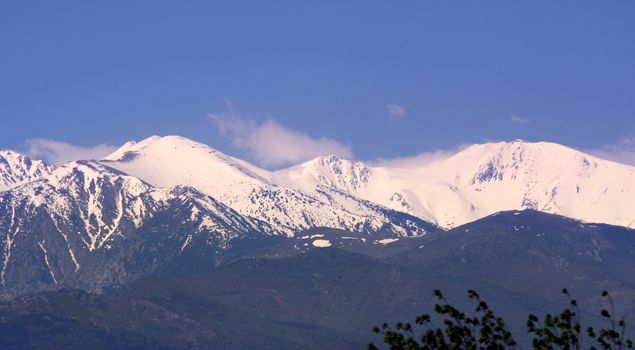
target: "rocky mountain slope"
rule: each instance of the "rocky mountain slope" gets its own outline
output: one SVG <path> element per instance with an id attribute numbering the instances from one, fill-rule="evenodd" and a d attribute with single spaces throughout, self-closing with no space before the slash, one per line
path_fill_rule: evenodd
<path id="1" fill-rule="evenodd" d="M 0 275 L 0 295 L 6 297 L 41 290 L 73 287 L 91 291 L 99 291 L 106 287 L 129 282 L 140 276 L 156 272 L 195 251 L 202 249 L 208 249 L 207 261 L 213 267 L 215 253 L 233 238 L 250 235 L 278 235 L 283 233 L 258 220 L 245 217 L 210 197 L 188 187 L 156 188 L 142 181 L 96 162 L 78 161 L 61 166 L 47 176 L 0 193 L 0 251 L 2 255 Z"/>
<path id="2" fill-rule="evenodd" d="M 26 183 L 47 175 L 53 171 L 54 167 L 39 160 L 33 160 L 26 156 L 17 152 L 5 150 L 0 150 L 0 191 L 6 190 L 21 184 Z"/>

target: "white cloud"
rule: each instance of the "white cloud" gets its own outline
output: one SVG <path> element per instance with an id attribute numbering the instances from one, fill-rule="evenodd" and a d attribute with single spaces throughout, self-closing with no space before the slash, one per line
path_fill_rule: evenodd
<path id="1" fill-rule="evenodd" d="M 249 118 L 245 118 L 235 114 L 223 114 L 209 113 L 209 117 L 216 127 L 221 135 L 229 138 L 233 146 L 246 152 L 257 163 L 266 167 L 278 167 L 297 163 L 328 154 L 332 154 L 347 158 L 353 158 L 352 148 L 333 139 L 324 137 L 314 138 L 302 132 L 285 127 L 270 118 L 261 123 Z"/>
<path id="2" fill-rule="evenodd" d="M 26 152 L 31 158 L 43 159 L 53 164 L 58 165 L 74 160 L 100 159 L 115 151 L 117 147 L 105 144 L 101 144 L 90 147 L 77 146 L 61 141 L 38 138 L 25 140 L 27 148 Z"/>
<path id="3" fill-rule="evenodd" d="M 410 156 L 390 158 L 382 158 L 367 162 L 371 165 L 376 166 L 381 166 L 399 168 L 411 168 L 421 166 L 446 159 L 470 146 L 468 145 L 461 145 L 444 150 L 440 149 L 423 152 L 416 155 Z"/>
<path id="4" fill-rule="evenodd" d="M 394 117 L 401 117 L 406 115 L 407 113 L 406 109 L 402 106 L 397 104 L 387 104 L 386 107 L 388 111 L 389 114 Z"/>
<path id="5" fill-rule="evenodd" d="M 610 160 L 635 166 L 635 134 L 628 136 L 622 138 L 615 143 L 605 145 L 598 149 L 588 150 L 588 152 L 601 158 Z"/>
<path id="6" fill-rule="evenodd" d="M 511 122 L 517 124 L 525 124 L 529 123 L 529 120 L 521 116 L 517 115 L 511 115 L 510 118 Z"/>

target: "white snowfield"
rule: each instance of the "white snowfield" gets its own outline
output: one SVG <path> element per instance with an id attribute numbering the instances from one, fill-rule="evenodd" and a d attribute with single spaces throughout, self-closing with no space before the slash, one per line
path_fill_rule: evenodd
<path id="1" fill-rule="evenodd" d="M 474 145 L 446 159 L 409 168 L 373 167 L 331 156 L 316 159 L 275 173 L 275 178 L 289 186 L 308 192 L 323 191 L 344 191 L 358 197 L 416 216 L 445 228 L 455 227 L 501 211 L 531 209 L 562 215 L 588 222 L 604 223 L 635 228 L 635 167 L 598 158 L 558 144 L 546 142 L 533 143 L 518 141 Z"/>
<path id="2" fill-rule="evenodd" d="M 203 144 L 178 136 L 154 136 L 139 142 L 130 141 L 100 162 L 130 176 L 126 189 L 131 192 L 125 197 L 130 201 L 126 210 L 130 220 L 143 220 L 143 204 L 134 204 L 135 192 L 153 193 L 155 197 L 162 191 L 149 189 L 146 185 L 167 189 L 177 186 L 190 186 L 244 215 L 264 221 L 284 232 L 320 226 L 359 231 L 364 227 L 378 229 L 387 225 L 403 235 L 418 235 L 426 232 L 409 232 L 407 225 L 395 226 L 383 212 L 388 208 L 407 213 L 448 229 L 501 211 L 531 209 L 557 214 L 588 222 L 612 224 L 634 228 L 635 222 L 635 167 L 601 159 L 555 143 L 517 141 L 474 145 L 446 159 L 405 168 L 373 166 L 332 156 L 320 157 L 292 167 L 272 172 L 226 155 Z M 0 156 L 0 192 L 40 179 L 47 179 L 46 186 L 57 186 L 56 181 L 66 178 L 63 173 L 83 166 L 75 163 L 56 168 L 11 151 L 1 151 Z M 87 236 L 87 246 L 94 247 L 105 243 L 116 221 L 103 219 L 103 228 L 96 237 Z M 48 201 L 50 205 L 64 205 L 36 195 L 32 201 Z M 88 199 L 86 210 L 97 210 L 99 204 Z M 133 178 L 141 179 L 135 184 Z"/>
<path id="3" fill-rule="evenodd" d="M 154 136 L 137 143 L 129 141 L 121 148 L 105 158 L 102 163 L 143 180 L 157 187 L 190 186 L 216 199 L 244 215 L 262 220 L 281 230 L 293 231 L 316 227 L 327 227 L 344 229 L 354 231 L 363 231 L 366 227 L 376 231 L 387 225 L 392 225 L 390 219 L 382 212 L 385 208 L 353 197 L 345 193 L 338 193 L 328 196 L 312 191 L 306 192 L 277 182 L 273 173 L 222 153 L 206 145 L 178 136 L 158 137 Z M 408 228 L 395 226 L 393 229 L 405 235 L 421 235 L 423 231 L 408 232 Z"/>

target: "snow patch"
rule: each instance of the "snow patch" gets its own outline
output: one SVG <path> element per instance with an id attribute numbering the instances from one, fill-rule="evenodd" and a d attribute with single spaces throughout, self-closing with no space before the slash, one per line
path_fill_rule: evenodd
<path id="1" fill-rule="evenodd" d="M 312 242 L 312 243 L 314 247 L 323 248 L 329 247 L 331 246 L 331 242 L 329 240 L 323 239 L 317 239 Z"/>
<path id="2" fill-rule="evenodd" d="M 374 241 L 375 244 L 379 244 L 386 245 L 399 241 L 399 238 L 385 238 L 387 239 L 383 239 Z"/>
<path id="3" fill-rule="evenodd" d="M 46 241 L 42 241 L 37 243 L 41 249 L 44 255 L 45 261 L 46 264 L 49 272 L 54 282 L 54 284 L 58 284 L 58 282 L 52 269 L 50 265 L 47 253 L 47 251 L 44 246 L 45 242 Z"/>

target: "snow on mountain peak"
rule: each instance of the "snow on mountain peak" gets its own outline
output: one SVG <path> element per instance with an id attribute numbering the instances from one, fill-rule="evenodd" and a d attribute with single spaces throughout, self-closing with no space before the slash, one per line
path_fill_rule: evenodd
<path id="1" fill-rule="evenodd" d="M 313 191 L 316 184 L 328 188 L 337 189 L 349 192 L 354 192 L 367 184 L 372 171 L 364 163 L 355 161 L 347 160 L 334 155 L 327 155 L 316 158 L 295 166 L 275 172 L 274 179 L 279 183 L 306 191 Z"/>
<path id="2" fill-rule="evenodd" d="M 604 160 L 556 143 L 519 140 L 472 145 L 449 157 L 433 162 L 410 167 L 371 166 L 332 155 L 321 156 L 289 168 L 271 172 L 224 154 L 204 144 L 179 136 L 153 136 L 137 142 L 131 140 L 101 161 L 102 166 L 111 167 L 158 187 L 190 186 L 245 215 L 257 218 L 283 229 L 307 228 L 320 225 L 341 228 L 356 227 L 365 220 L 371 220 L 375 228 L 384 225 L 386 218 L 379 212 L 387 208 L 403 212 L 448 228 L 472 221 L 499 211 L 531 209 L 568 216 L 580 220 L 635 227 L 635 211 L 630 199 L 635 193 L 635 167 Z M 53 168 L 7 152 L 0 152 L 1 189 L 53 173 Z M 86 163 L 76 162 L 55 172 L 59 174 L 69 169 L 87 167 Z M 50 183 L 57 181 L 53 175 Z"/>
<path id="3" fill-rule="evenodd" d="M 459 154 L 455 160 L 455 163 L 472 164 L 476 167 L 471 184 L 494 180 L 513 180 L 530 176 L 540 177 L 545 174 L 551 174 L 584 173 L 590 173 L 601 164 L 606 164 L 611 168 L 616 166 L 628 172 L 628 166 L 615 163 L 609 166 L 612 162 L 599 159 L 591 155 L 558 144 L 546 142 L 530 143 L 522 143 L 515 142 L 511 143 L 498 144 L 492 149 L 485 153 L 483 157 L 474 159 L 468 154 Z"/>
<path id="4" fill-rule="evenodd" d="M 635 210 L 629 196 L 635 195 L 635 167 L 600 159 L 571 148 L 551 142 L 529 142 L 522 139 L 509 142 L 475 144 L 448 158 L 416 167 L 405 168 L 385 167 L 371 167 L 333 157 L 324 157 L 276 172 L 277 179 L 289 185 L 304 190 L 320 193 L 331 188 L 397 210 L 409 213 L 444 227 L 449 228 L 475 220 L 499 211 L 524 209 L 528 208 L 567 216 L 591 222 L 599 222 L 631 227 L 635 227 Z"/>
<path id="5" fill-rule="evenodd" d="M 268 171 L 256 167 L 245 162 L 226 155 L 204 144 L 179 136 L 153 136 L 139 142 L 129 142 L 104 159 L 104 163 L 141 178 L 156 186 L 163 187 L 170 187 L 180 185 L 190 185 L 203 190 L 209 187 L 216 188 L 236 181 L 245 183 L 256 182 L 267 182 Z"/>
<path id="6" fill-rule="evenodd" d="M 54 169 L 54 167 L 39 160 L 32 160 L 27 156 L 17 152 L 6 150 L 0 150 L 0 192 L 47 175 L 51 173 Z"/>
<path id="7" fill-rule="evenodd" d="M 192 147 L 201 146 L 205 146 L 180 136 L 172 135 L 162 137 L 160 136 L 154 135 L 138 142 L 133 140 L 128 142 L 112 153 L 104 158 L 104 160 L 117 161 L 124 161 L 128 158 L 134 157 L 136 153 L 141 152 L 147 148 L 155 146 L 157 144 L 161 144 L 165 147 L 169 148 L 170 147 L 177 148 L 181 146 L 187 147 L 188 145 Z"/>
<path id="8" fill-rule="evenodd" d="M 635 223 L 635 218 L 628 196 L 635 193 L 635 168 L 629 166 L 600 159 L 568 147 L 548 142 L 517 142 L 475 145 L 447 160 L 430 172 L 438 179 L 444 177 L 454 181 L 447 181 L 447 186 L 451 188 L 456 201 L 463 201 L 473 207 L 473 215 L 467 215 L 462 221 L 466 222 L 497 211 L 529 208 L 593 222 L 602 222 L 632 227 Z"/>
<path id="9" fill-rule="evenodd" d="M 387 209 L 340 193 L 337 201 L 333 196 L 325 197 L 302 191 L 294 186 L 288 186 L 278 175 L 222 153 L 200 143 L 176 136 L 167 136 L 147 139 L 138 143 L 129 143 L 102 161 L 102 163 L 144 180 L 157 187 L 171 187 L 181 185 L 191 186 L 245 215 L 262 220 L 281 230 L 289 232 L 320 226 L 359 231 L 379 230 L 390 225 Z M 332 181 L 357 187 L 367 176 L 364 164 L 347 161 L 335 156 L 326 156 L 314 160 L 311 167 L 323 175 L 336 174 Z M 420 234 L 425 230 L 414 226 L 412 230 L 404 234 Z"/>

